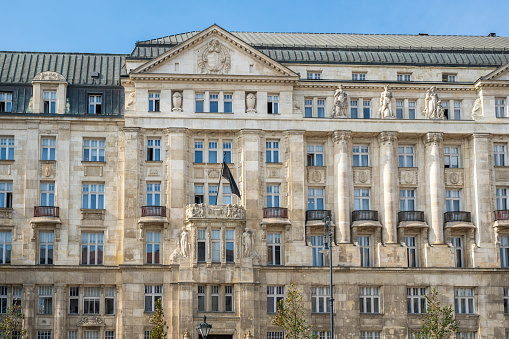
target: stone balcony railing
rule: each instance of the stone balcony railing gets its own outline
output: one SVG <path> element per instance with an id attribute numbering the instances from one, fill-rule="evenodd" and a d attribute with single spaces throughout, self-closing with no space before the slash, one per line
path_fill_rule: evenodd
<path id="1" fill-rule="evenodd" d="M 263 208 L 263 218 L 288 218 L 288 210 L 287 208 L 275 207 L 266 207 L 268 208 Z"/>
<path id="2" fill-rule="evenodd" d="M 58 218 L 59 216 L 59 207 L 49 206 L 35 206 L 34 209 L 34 217 L 54 217 Z"/>
<path id="3" fill-rule="evenodd" d="M 243 206 L 228 204 L 230 205 L 215 205 L 195 204 L 191 204 L 186 206 L 186 218 L 189 219 L 203 218 L 204 219 L 216 219 L 220 218 L 229 219 L 234 219 L 245 220 L 246 216 L 246 212 Z"/>

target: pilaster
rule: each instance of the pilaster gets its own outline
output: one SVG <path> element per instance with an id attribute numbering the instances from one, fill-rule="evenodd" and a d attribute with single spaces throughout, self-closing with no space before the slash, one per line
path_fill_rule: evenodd
<path id="1" fill-rule="evenodd" d="M 339 241 L 342 243 L 351 243 L 350 226 L 350 210 L 349 203 L 351 195 L 350 188 L 350 168 L 351 168 L 349 151 L 351 148 L 351 131 L 344 131 L 338 130 L 333 133 L 334 149 L 334 187 L 336 194 L 334 200 L 334 219 L 339 231 Z"/>
<path id="2" fill-rule="evenodd" d="M 383 203 L 383 207 L 381 215 L 383 220 L 382 237 L 383 243 L 397 243 L 397 199 L 399 195 L 397 190 L 398 184 L 398 175 L 396 159 L 397 139 L 397 132 L 384 132 L 379 133 L 380 153 L 380 166 L 382 182 L 381 181 L 383 194 L 382 199 Z"/>
<path id="3" fill-rule="evenodd" d="M 296 130 L 286 131 L 286 133 L 288 148 L 287 171 L 288 175 L 288 192 L 287 197 L 288 207 L 291 211 L 292 225 L 292 240 L 303 241 L 304 239 L 305 229 L 298 229 L 298 227 L 305 227 L 305 211 L 307 207 L 307 203 L 305 191 L 305 180 L 306 176 L 305 172 L 306 168 L 304 153 L 304 131 Z"/>

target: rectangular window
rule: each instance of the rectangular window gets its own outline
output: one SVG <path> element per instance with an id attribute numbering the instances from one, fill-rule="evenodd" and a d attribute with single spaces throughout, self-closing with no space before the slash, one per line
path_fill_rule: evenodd
<path id="1" fill-rule="evenodd" d="M 407 309 L 409 314 L 421 314 L 426 313 L 426 309 L 427 301 L 426 297 L 427 291 L 426 293 L 426 288 L 407 288 Z"/>
<path id="2" fill-rule="evenodd" d="M 408 190 L 402 189 L 404 190 L 400 190 L 400 211 L 415 211 L 415 190 L 413 189 L 406 189 Z"/>
<path id="3" fill-rule="evenodd" d="M 39 248 L 39 264 L 44 265 L 53 265 L 53 258 L 54 236 L 54 232 L 46 232 L 40 231 Z"/>
<path id="4" fill-rule="evenodd" d="M 369 188 L 367 189 L 354 189 L 354 210 L 369 210 L 371 209 L 370 202 L 370 190 Z"/>
<path id="5" fill-rule="evenodd" d="M 360 305 L 360 313 L 380 313 L 380 287 L 359 287 Z"/>
<path id="6" fill-rule="evenodd" d="M 324 160 L 323 145 L 308 145 L 307 148 L 307 166 L 324 166 Z"/>
<path id="7" fill-rule="evenodd" d="M 0 182 L 0 208 L 12 208 L 13 187 L 13 183 L 11 182 Z"/>
<path id="8" fill-rule="evenodd" d="M 355 81 L 362 81 L 366 80 L 366 73 L 352 73 L 352 80 Z"/>
<path id="9" fill-rule="evenodd" d="M 0 286 L 0 314 L 5 314 L 7 313 L 8 303 L 8 287 L 6 286 Z"/>
<path id="10" fill-rule="evenodd" d="M 218 163 L 218 142 L 216 141 L 209 141 L 208 146 L 208 163 Z"/>
<path id="11" fill-rule="evenodd" d="M 461 210 L 461 197 L 460 190 L 446 190 L 446 212 L 459 211 Z"/>
<path id="12" fill-rule="evenodd" d="M 232 285 L 229 285 L 225 286 L 225 312 L 233 312 L 233 287 Z"/>
<path id="13" fill-rule="evenodd" d="M 266 162 L 269 163 L 279 163 L 279 141 L 267 141 L 266 144 Z"/>
<path id="14" fill-rule="evenodd" d="M 0 137 L 0 160 L 14 160 L 14 138 L 4 137 Z"/>
<path id="15" fill-rule="evenodd" d="M 38 330 L 37 333 L 37 339 L 52 339 L 52 331 L 48 330 Z"/>
<path id="16" fill-rule="evenodd" d="M 197 311 L 200 312 L 205 312 L 206 310 L 206 286 L 200 285 L 198 287 L 198 307 Z"/>
<path id="17" fill-rule="evenodd" d="M 230 141 L 223 141 L 223 161 L 228 164 L 231 164 L 232 162 L 232 142 Z"/>
<path id="18" fill-rule="evenodd" d="M 461 118 L 461 101 L 454 101 L 454 103 L 453 114 L 449 116 L 449 119 L 456 120 L 460 120 Z"/>
<path id="19" fill-rule="evenodd" d="M 226 262 L 229 263 L 234 263 L 235 261 L 235 231 L 233 230 L 225 230 L 225 246 Z"/>
<path id="20" fill-rule="evenodd" d="M 208 188 L 208 204 L 211 205 L 217 205 L 218 190 L 218 186 L 216 185 L 209 185 Z"/>
<path id="21" fill-rule="evenodd" d="M 308 204 L 307 209 L 310 210 L 324 210 L 324 189 L 322 188 L 308 188 Z"/>
<path id="22" fill-rule="evenodd" d="M 324 253 L 320 253 L 324 248 L 323 243 L 325 242 L 323 241 L 324 237 L 322 236 L 311 236 L 310 238 L 312 250 L 312 254 L 313 266 L 327 266 L 325 259 L 325 255 Z"/>
<path id="23" fill-rule="evenodd" d="M 204 202 L 204 186 L 201 184 L 195 184 L 194 188 L 195 198 L 195 204 L 203 204 Z"/>
<path id="24" fill-rule="evenodd" d="M 219 230 L 212 230 L 211 233 L 211 248 L 212 262 L 217 262 L 218 264 L 221 260 L 221 231 Z"/>
<path id="25" fill-rule="evenodd" d="M 194 163 L 203 163 L 203 154 L 204 142 L 202 141 L 195 141 L 194 152 Z"/>
<path id="26" fill-rule="evenodd" d="M 408 104 L 409 105 L 408 112 L 408 118 L 411 119 L 416 119 L 416 113 L 415 115 L 416 109 L 416 102 L 414 101 L 409 101 Z"/>
<path id="27" fill-rule="evenodd" d="M 0 112 L 11 112 L 12 110 L 12 93 L 6 92 L 0 92 Z"/>
<path id="28" fill-rule="evenodd" d="M 370 105 L 371 101 L 367 100 L 363 100 L 363 118 L 365 119 L 369 119 L 370 117 L 370 113 L 371 109 Z"/>
<path id="29" fill-rule="evenodd" d="M 411 81 L 411 74 L 407 74 L 399 73 L 397 75 L 397 81 L 404 81 L 406 82 Z"/>
<path id="30" fill-rule="evenodd" d="M 396 118 L 399 119 L 404 119 L 404 102 L 402 101 L 396 101 Z"/>
<path id="31" fill-rule="evenodd" d="M 500 255 L 501 267 L 505 268 L 509 267 L 509 236 L 500 236 Z"/>
<path id="32" fill-rule="evenodd" d="M 399 146 L 398 149 L 398 166 L 401 167 L 414 167 L 414 161 L 415 153 L 414 146 Z"/>
<path id="33" fill-rule="evenodd" d="M 56 150 L 56 138 L 52 137 L 43 137 L 41 141 L 41 160 L 50 160 L 54 161 L 55 160 Z"/>
<path id="34" fill-rule="evenodd" d="M 267 339 L 284 339 L 284 332 L 267 332 Z"/>
<path id="35" fill-rule="evenodd" d="M 507 149 L 505 144 L 494 144 L 494 165 L 497 166 L 507 166 L 506 160 L 507 158 Z"/>
<path id="36" fill-rule="evenodd" d="M 160 260 L 161 238 L 161 232 L 146 232 L 146 264 L 160 264 Z"/>
<path id="37" fill-rule="evenodd" d="M 52 299 L 53 291 L 52 286 L 39 286 L 38 293 L 39 298 L 38 303 L 38 314 L 52 314 Z"/>
<path id="38" fill-rule="evenodd" d="M 277 311 L 277 305 L 280 300 L 284 300 L 285 296 L 285 290 L 284 286 L 267 286 L 267 313 L 276 313 Z"/>
<path id="39" fill-rule="evenodd" d="M 505 99 L 500 98 L 496 98 L 495 101 L 495 109 L 496 117 L 499 118 L 503 117 L 507 117 L 505 103 Z"/>
<path id="40" fill-rule="evenodd" d="M 356 167 L 366 167 L 370 165 L 369 160 L 369 146 L 365 145 L 354 145 L 353 148 L 353 166 Z"/>
<path id="41" fill-rule="evenodd" d="M 43 112 L 46 113 L 52 113 L 50 114 L 56 113 L 56 91 L 44 91 L 43 94 Z"/>
<path id="42" fill-rule="evenodd" d="M 351 118 L 358 118 L 358 100 L 351 100 L 350 103 L 350 110 Z"/>
<path id="43" fill-rule="evenodd" d="M 215 285 L 211 286 L 211 295 L 210 293 L 211 301 L 211 311 L 214 312 L 219 312 L 220 310 L 219 304 L 220 298 L 219 290 L 219 286 Z"/>
<path id="44" fill-rule="evenodd" d="M 477 333 L 475 332 L 459 332 L 456 334 L 456 338 L 459 339 L 477 339 Z"/>
<path id="45" fill-rule="evenodd" d="M 382 337 L 381 331 L 361 331 L 361 339 L 381 339 Z"/>
<path id="46" fill-rule="evenodd" d="M 451 242 L 453 249 L 454 247 L 455 267 L 457 268 L 461 268 L 465 267 L 464 264 L 464 257 L 463 238 L 461 237 L 451 237 Z"/>
<path id="47" fill-rule="evenodd" d="M 313 117 L 324 118 L 325 116 L 325 99 L 319 98 L 309 98 L 305 99 L 305 117 L 309 117 L 309 118 Z"/>
<path id="48" fill-rule="evenodd" d="M 145 302 L 144 311 L 147 312 L 155 312 L 155 303 L 157 300 L 161 300 L 161 304 L 162 304 L 163 286 L 161 285 L 145 285 Z"/>
<path id="49" fill-rule="evenodd" d="M 159 112 L 160 110 L 160 93 L 158 92 L 149 92 L 148 95 L 149 106 L 148 109 L 149 112 Z"/>
<path id="50" fill-rule="evenodd" d="M 105 331 L 104 334 L 104 339 L 115 339 L 115 332 L 111 330 L 109 331 Z"/>
<path id="51" fill-rule="evenodd" d="M 0 234 L 0 264 L 10 264 L 11 262 L 11 231 L 1 231 Z"/>
<path id="52" fill-rule="evenodd" d="M 79 287 L 70 287 L 69 290 L 69 314 L 79 314 Z"/>
<path id="53" fill-rule="evenodd" d="M 312 287 L 312 312 L 315 313 L 325 313 L 329 312 L 330 287 Z"/>
<path id="54" fill-rule="evenodd" d="M 102 114 L 102 96 L 100 95 L 89 95 L 89 114 Z"/>
<path id="55" fill-rule="evenodd" d="M 370 237 L 368 236 L 359 236 L 358 239 L 359 250 L 360 250 L 361 267 L 370 267 L 372 266 L 371 259 L 371 244 Z"/>
<path id="56" fill-rule="evenodd" d="M 281 265 L 282 263 L 282 259 L 281 254 L 282 256 L 281 245 L 281 234 L 279 233 L 268 233 L 267 236 L 267 241 L 268 249 L 267 254 L 268 258 L 268 265 Z"/>
<path id="57" fill-rule="evenodd" d="M 159 183 L 147 183 L 146 200 L 147 206 L 161 206 L 161 184 Z"/>
<path id="58" fill-rule="evenodd" d="M 509 314 L 509 288 L 503 288 L 503 298 L 504 310 L 504 314 Z"/>
<path id="59" fill-rule="evenodd" d="M 305 99 L 305 117 L 313 117 L 313 99 Z"/>
<path id="60" fill-rule="evenodd" d="M 105 139 L 83 139 L 83 161 L 94 161 L 105 162 Z"/>
<path id="61" fill-rule="evenodd" d="M 444 118 L 452 120 L 452 118 L 449 113 L 450 113 L 449 106 L 449 101 L 445 101 L 441 103 L 441 106 L 444 112 Z"/>
<path id="62" fill-rule="evenodd" d="M 407 251 L 407 261 L 408 267 L 418 267 L 418 252 L 417 241 L 415 236 L 406 236 L 408 237 L 404 237 L 404 240 Z"/>
<path id="63" fill-rule="evenodd" d="M 267 188 L 267 207 L 280 207 L 280 197 L 279 192 L 280 186 L 278 185 L 268 185 Z"/>
<path id="64" fill-rule="evenodd" d="M 442 76 L 442 81 L 445 82 L 456 82 L 456 76 L 455 74 L 451 74 L 443 73 Z"/>
<path id="65" fill-rule="evenodd" d="M 81 254 L 82 258 L 81 265 L 102 265 L 103 263 L 104 233 L 83 233 L 82 236 Z"/>
<path id="66" fill-rule="evenodd" d="M 195 96 L 195 112 L 204 112 L 204 99 L 205 95 L 202 93 L 196 93 Z"/>
<path id="67" fill-rule="evenodd" d="M 83 200 L 82 209 L 104 209 L 104 184 L 82 184 L 83 189 L 82 200 Z"/>
<path id="68" fill-rule="evenodd" d="M 204 229 L 198 229 L 197 232 L 197 261 L 200 262 L 205 262 L 206 260 L 206 230 Z"/>
<path id="69" fill-rule="evenodd" d="M 74 331 L 68 331 L 68 339 L 76 339 L 80 338 L 78 336 L 78 331 L 76 330 L 72 330 Z"/>
<path id="70" fill-rule="evenodd" d="M 209 112 L 214 113 L 220 112 L 219 111 L 219 94 L 215 93 L 216 94 L 209 94 Z"/>
<path id="71" fill-rule="evenodd" d="M 144 339 L 151 339 L 151 331 L 144 331 Z"/>
<path id="72" fill-rule="evenodd" d="M 268 95 L 267 100 L 267 113 L 270 114 L 278 114 L 279 112 L 278 108 L 279 104 L 279 96 L 277 95 Z"/>
<path id="73" fill-rule="evenodd" d="M 474 302 L 475 294 L 473 288 L 455 288 L 455 310 L 456 314 L 475 314 L 475 309 Z"/>
<path id="74" fill-rule="evenodd" d="M 160 161 L 161 159 L 161 139 L 148 139 L 147 142 L 147 161 Z"/>
<path id="75" fill-rule="evenodd" d="M 310 80 L 317 80 L 321 79 L 321 72 L 307 72 L 307 79 Z"/>
<path id="76" fill-rule="evenodd" d="M 41 206 L 55 206 L 55 183 L 53 182 L 42 182 L 41 185 Z"/>
<path id="77" fill-rule="evenodd" d="M 508 210 L 508 203 L 507 205 L 508 199 L 508 188 L 496 188 L 496 202 L 497 210 Z M 0 186 L 1 188 L 1 184 L 0 182 Z M 1 201 L 1 196 L 0 199 Z"/>
<path id="78" fill-rule="evenodd" d="M 233 95 L 231 94 L 224 94 L 224 98 L 223 102 L 224 108 L 224 113 L 232 113 L 233 111 Z"/>
<path id="79" fill-rule="evenodd" d="M 22 306 L 22 301 L 23 287 L 21 286 L 13 286 L 12 289 L 12 305 L 14 306 L 18 306 L 20 309 Z"/>
<path id="80" fill-rule="evenodd" d="M 100 315 L 100 309 L 101 289 L 98 287 L 84 287 L 83 310 L 83 314 Z"/>
<path id="81" fill-rule="evenodd" d="M 100 331 L 96 330 L 84 330 L 83 333 L 83 339 L 99 339 Z"/>

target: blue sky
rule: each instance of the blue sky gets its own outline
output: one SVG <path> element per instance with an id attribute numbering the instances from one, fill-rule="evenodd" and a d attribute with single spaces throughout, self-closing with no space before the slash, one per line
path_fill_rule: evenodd
<path id="1" fill-rule="evenodd" d="M 77 0 L 59 1 L 11 0 L 2 3 L 2 33 L 0 37 L 0 49 L 14 51 L 40 51 L 130 53 L 137 40 L 145 40 L 188 31 L 201 30 L 215 23 L 230 31 L 293 32 L 413 34 L 422 33 L 452 35 L 485 35 L 494 31 L 500 36 L 509 36 L 509 0 L 484 1 L 480 0 L 454 0 L 444 1 L 432 0 L 396 1 L 338 0 L 290 1 L 240 0 L 236 1 L 158 0 L 133 1 L 129 0 Z"/>

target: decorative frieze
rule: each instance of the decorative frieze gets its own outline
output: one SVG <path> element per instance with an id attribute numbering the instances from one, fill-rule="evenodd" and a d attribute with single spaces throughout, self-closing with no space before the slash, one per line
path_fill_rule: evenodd
<path id="1" fill-rule="evenodd" d="M 439 132 L 429 132 L 431 133 L 427 133 L 424 139 L 424 141 L 427 146 L 432 145 L 439 145 L 442 143 L 443 139 L 443 133 Z"/>
<path id="2" fill-rule="evenodd" d="M 80 326 L 105 326 L 104 320 L 100 317 L 94 316 L 96 317 L 90 316 L 86 316 L 81 318 L 77 325 Z"/>
<path id="3" fill-rule="evenodd" d="M 445 171 L 445 185 L 451 187 L 453 186 L 462 187 L 464 182 L 464 172 L 462 168 L 446 168 Z"/>
<path id="4" fill-rule="evenodd" d="M 495 167 L 495 178 L 496 184 L 509 184 L 509 167 Z"/>
<path id="5" fill-rule="evenodd" d="M 379 134 L 379 140 L 381 144 L 386 144 L 386 143 L 390 144 L 396 142 L 398 133 L 393 131 L 384 131 Z"/>
<path id="6" fill-rule="evenodd" d="M 191 204 L 186 207 L 186 219 L 201 218 L 213 218 L 236 219 L 240 219 L 245 220 L 245 210 L 243 206 L 228 204 L 230 205 L 215 205 L 195 204 Z"/>
<path id="7" fill-rule="evenodd" d="M 94 165 L 96 166 L 84 166 L 84 176 L 97 177 L 102 177 L 103 175 L 103 168 L 102 163 L 100 166 Z"/>

